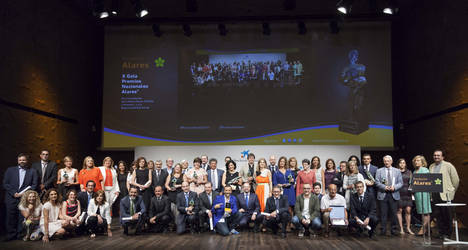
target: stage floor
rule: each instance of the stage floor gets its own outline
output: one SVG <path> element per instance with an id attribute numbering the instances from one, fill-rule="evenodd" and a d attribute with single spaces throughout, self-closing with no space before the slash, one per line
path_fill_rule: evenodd
<path id="1" fill-rule="evenodd" d="M 113 232 L 113 237 L 109 237 L 100 235 L 95 239 L 90 239 L 84 236 L 69 238 L 65 240 L 54 240 L 47 244 L 42 243 L 42 241 L 30 242 L 24 242 L 19 240 L 6 242 L 0 242 L 0 249 L 79 249 L 86 250 L 109 249 L 116 250 L 123 249 L 127 250 L 134 249 L 184 249 L 189 250 L 200 249 L 204 250 L 209 249 L 252 249 L 259 250 L 266 249 L 270 250 L 275 249 L 337 249 L 341 250 L 370 249 L 374 250 L 379 249 L 440 249 L 442 246 L 442 240 L 435 238 L 432 239 L 432 245 L 428 246 L 423 246 L 423 238 L 409 235 L 397 236 L 376 236 L 372 240 L 365 236 L 355 237 L 345 234 L 341 237 L 332 232 L 329 238 L 318 236 L 313 238 L 307 237 L 299 238 L 296 233 L 288 233 L 286 239 L 267 233 L 242 232 L 238 235 L 233 235 L 225 237 L 208 232 L 194 235 L 186 234 L 179 236 L 174 233 L 160 234 L 146 234 L 135 236 L 126 236 L 122 234 L 122 230 L 115 225 Z M 464 230 L 460 230 L 461 236 L 461 240 L 468 240 L 468 231 Z M 449 249 L 468 248 L 464 246 L 451 246 L 445 248 Z"/>

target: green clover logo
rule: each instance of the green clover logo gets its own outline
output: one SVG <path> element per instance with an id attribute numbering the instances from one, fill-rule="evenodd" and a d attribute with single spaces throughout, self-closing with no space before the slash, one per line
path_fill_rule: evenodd
<path id="1" fill-rule="evenodd" d="M 439 178 L 434 181 L 436 185 L 441 185 L 442 180 L 440 180 Z"/>
<path id="2" fill-rule="evenodd" d="M 162 58 L 160 57 L 154 60 L 154 61 L 157 68 L 162 67 L 164 67 L 165 60 Z"/>

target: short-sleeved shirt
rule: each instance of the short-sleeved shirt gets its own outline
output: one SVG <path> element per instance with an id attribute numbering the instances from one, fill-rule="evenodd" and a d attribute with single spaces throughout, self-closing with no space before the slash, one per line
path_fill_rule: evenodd
<path id="1" fill-rule="evenodd" d="M 323 196 L 321 200 L 321 209 L 326 209 L 333 205 L 334 206 L 344 206 L 345 209 L 346 207 L 346 201 L 345 199 L 342 195 L 338 194 L 337 193 L 333 199 L 330 199 L 330 197 L 328 193 L 327 195 Z"/>

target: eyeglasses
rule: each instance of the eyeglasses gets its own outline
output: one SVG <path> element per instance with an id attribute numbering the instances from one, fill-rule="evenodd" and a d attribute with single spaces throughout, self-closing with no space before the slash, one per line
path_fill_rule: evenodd
<path id="1" fill-rule="evenodd" d="M 305 190 L 310 190 L 312 188 L 302 188 Z"/>

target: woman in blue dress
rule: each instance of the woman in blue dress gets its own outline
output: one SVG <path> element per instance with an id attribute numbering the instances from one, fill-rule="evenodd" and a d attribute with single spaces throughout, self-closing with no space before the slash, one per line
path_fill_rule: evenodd
<path id="1" fill-rule="evenodd" d="M 278 171 L 276 171 L 273 175 L 273 179 L 272 181 L 274 186 L 278 185 L 282 188 L 283 194 L 287 196 L 288 198 L 289 203 L 290 207 L 290 212 L 294 211 L 293 210 L 292 207 L 294 207 L 296 198 L 294 186 L 295 180 L 293 172 L 287 167 L 287 161 L 286 157 L 283 156 L 279 158 L 278 165 Z"/>

